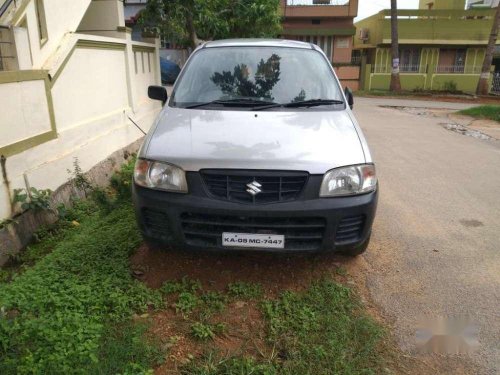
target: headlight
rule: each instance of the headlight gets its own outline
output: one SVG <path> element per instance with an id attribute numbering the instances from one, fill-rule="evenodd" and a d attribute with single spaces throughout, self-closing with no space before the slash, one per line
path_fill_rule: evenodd
<path id="1" fill-rule="evenodd" d="M 369 164 L 367 165 L 362 165 L 338 168 L 328 171 L 324 176 L 320 191 L 320 197 L 327 197 L 353 195 L 370 192 L 376 189 L 377 179 L 374 165 Z"/>
<path id="2" fill-rule="evenodd" d="M 172 192 L 187 193 L 187 185 L 185 173 L 181 168 L 170 164 L 142 159 L 138 159 L 135 165 L 134 174 L 134 180 L 136 184 L 144 187 Z"/>

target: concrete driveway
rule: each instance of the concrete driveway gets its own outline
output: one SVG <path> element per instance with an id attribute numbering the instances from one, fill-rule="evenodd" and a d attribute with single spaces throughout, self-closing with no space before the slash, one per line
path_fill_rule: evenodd
<path id="1" fill-rule="evenodd" d="M 355 113 L 367 138 L 377 165 L 381 191 L 379 209 L 369 250 L 355 265 L 361 264 L 370 298 L 393 327 L 400 346 L 405 350 L 415 353 L 415 334 L 421 315 L 430 317 L 443 316 L 453 317 L 468 316 L 479 326 L 479 347 L 473 354 L 454 356 L 416 355 L 434 365 L 437 373 L 500 374 L 500 141 L 486 141 L 465 136 L 445 129 L 439 124 L 447 121 L 446 117 L 426 116 L 424 110 L 403 111 L 379 106 L 406 106 L 424 108 L 446 108 L 453 111 L 468 107 L 462 104 L 386 99 L 356 98 Z"/>

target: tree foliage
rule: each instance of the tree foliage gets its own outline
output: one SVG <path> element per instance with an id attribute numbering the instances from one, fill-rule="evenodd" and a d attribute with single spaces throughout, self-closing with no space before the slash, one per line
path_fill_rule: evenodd
<path id="1" fill-rule="evenodd" d="M 216 72 L 211 78 L 214 84 L 220 87 L 221 91 L 225 94 L 234 97 L 251 97 L 264 98 L 274 100 L 271 94 L 272 89 L 280 81 L 280 56 L 273 54 L 267 61 L 261 60 L 258 65 L 255 77 L 255 82 L 249 79 L 249 71 L 248 66 L 244 64 L 240 64 L 234 67 L 234 72 L 224 71 L 222 73 Z"/>
<path id="2" fill-rule="evenodd" d="M 274 37 L 280 32 L 281 28 L 279 9 L 279 0 L 149 0 L 145 9 L 141 14 L 141 21 L 145 28 L 157 30 L 163 37 L 183 45 L 194 47 L 198 44 L 198 40 L 209 40 L 229 38 L 258 37 Z"/>

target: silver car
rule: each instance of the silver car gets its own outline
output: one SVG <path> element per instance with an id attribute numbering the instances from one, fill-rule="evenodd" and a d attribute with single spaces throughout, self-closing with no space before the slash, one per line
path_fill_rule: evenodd
<path id="1" fill-rule="evenodd" d="M 332 67 L 319 47 L 309 43 L 281 40 L 242 39 L 208 42 L 194 51 L 182 71 L 169 98 L 164 87 L 153 86 L 149 88 L 149 97 L 164 102 L 164 107 L 146 138 L 139 154 L 134 173 L 134 201 L 139 226 L 147 241 L 194 249 L 258 250 L 300 252 L 336 251 L 351 255 L 361 254 L 367 247 L 376 210 L 378 184 L 374 165 L 367 144 L 352 112 L 353 96 L 349 89 L 343 91 Z"/>

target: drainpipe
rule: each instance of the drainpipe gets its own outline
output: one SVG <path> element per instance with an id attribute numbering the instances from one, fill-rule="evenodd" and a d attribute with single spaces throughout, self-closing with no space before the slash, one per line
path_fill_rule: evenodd
<path id="1" fill-rule="evenodd" d="M 10 182 L 8 179 L 6 165 L 7 158 L 3 155 L 1 155 L 0 158 L 0 165 L 6 191 L 6 193 L 10 206 L 12 215 L 14 212 L 14 204 L 11 198 L 10 193 L 11 189 L 10 188 Z"/>

